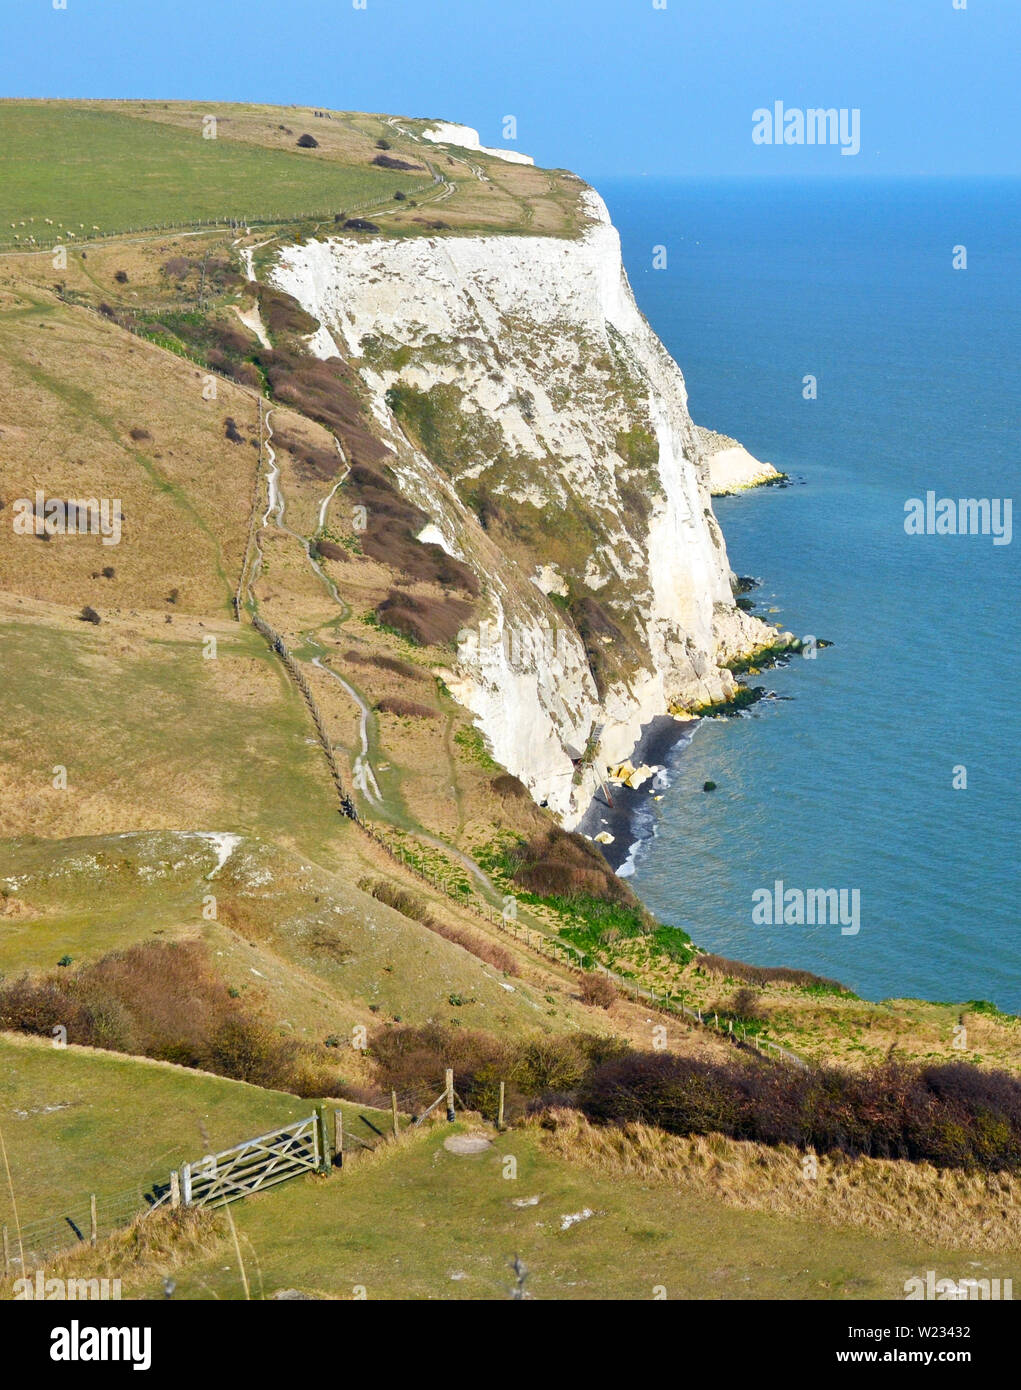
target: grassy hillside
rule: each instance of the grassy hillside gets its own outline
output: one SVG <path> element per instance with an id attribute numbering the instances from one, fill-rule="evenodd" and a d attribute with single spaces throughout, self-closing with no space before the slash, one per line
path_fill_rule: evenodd
<path id="1" fill-rule="evenodd" d="M 61 102 L 9 100 L 0 102 L 0 182 L 4 188 L 4 221 L 0 223 L 0 245 L 50 247 L 70 236 L 80 242 L 133 229 L 233 219 L 262 223 L 287 223 L 306 217 L 386 215 L 387 225 L 404 234 L 479 228 L 571 234 L 579 224 L 576 178 L 424 142 L 417 133 L 427 124 L 343 111 L 319 115 L 314 108 L 190 102 Z M 299 148 L 297 141 L 309 134 L 319 147 Z M 204 138 L 210 119 L 215 117 L 215 138 Z"/>
<path id="2" fill-rule="evenodd" d="M 579 180 L 426 142 L 421 121 L 290 107 L 141 102 L 0 102 L 0 173 L 10 226 L 0 223 L 0 616 L 5 663 L 0 705 L 0 989 L 14 1035 L 0 1037 L 0 1119 L 22 1222 L 80 1223 L 89 1190 L 101 1195 L 101 1222 L 134 1211 L 144 1187 L 176 1165 L 310 1111 L 313 1090 L 379 1099 L 406 1081 L 412 1098 L 473 1049 L 507 1069 L 513 1045 L 555 1058 L 569 1033 L 715 1063 L 736 1058 L 727 1031 L 779 1041 L 814 1061 L 963 1060 L 1021 1071 L 1021 1024 L 981 1004 L 865 1003 L 830 983 L 707 960 L 681 935 L 653 923 L 589 845 L 564 835 L 497 762 L 452 692 L 458 629 L 476 621 L 486 585 L 510 564 L 496 537 L 465 521 L 477 573 L 418 537 L 428 516 L 401 491 L 400 461 L 369 410 L 358 363 L 310 356 L 315 320 L 264 279 L 281 243 L 315 234 L 363 235 L 333 220 L 366 200 L 383 236 L 578 231 Z M 506 1132 L 481 1159 L 457 1158 L 441 1145 L 446 1129 L 418 1133 L 328 1182 L 303 1179 L 236 1211 L 262 1291 L 294 1285 L 343 1299 L 360 1283 L 372 1297 L 505 1297 L 520 1252 L 536 1297 L 720 1297 L 895 1297 L 919 1267 L 966 1272 L 965 1254 L 995 1249 L 1017 1183 L 995 1175 L 988 1190 L 910 1167 L 835 1171 L 826 1203 L 805 1203 L 797 1154 L 740 1143 L 689 1149 L 547 1121 Z M 13 508 L 39 491 L 48 498 L 105 497 L 118 506 L 121 536 L 17 534 Z M 623 996 L 564 964 L 566 942 L 627 979 L 722 1020 L 716 1033 Z M 183 1296 L 238 1296 L 237 1262 L 215 1232 L 177 1272 Z M 268 1049 L 314 1059 L 324 1070 L 258 1071 L 259 1059 L 217 1050 L 221 1029 L 237 1025 Z M 221 225 L 125 234 L 139 224 L 213 219 L 264 219 L 258 230 Z M 80 1032 L 63 1051 L 47 1040 L 64 1004 Z M 142 1262 L 127 1279 L 135 1294 L 158 1293 L 157 1270 Z M 571 1090 L 565 1083 L 510 1094 L 516 1118 L 530 1098 Z M 197 1070 L 203 1067 L 265 1081 L 264 1089 Z M 516 936 L 499 916 L 509 895 L 518 911 Z M 963 1059 L 953 1045 L 963 1012 L 970 1046 Z M 0 1222 L 13 1218 L 10 1192 L 0 1183 Z M 194 1071 L 125 1054 L 188 1060 Z M 378 1029 L 369 1056 L 351 1038 Z M 68 243 L 66 265 L 51 261 L 55 241 Z"/>
<path id="3" fill-rule="evenodd" d="M 524 1292 L 534 1299 L 821 1299 L 903 1298 L 905 1280 L 934 1267 L 951 1276 L 1007 1276 L 1018 1270 L 1016 1258 L 915 1239 L 894 1229 L 879 1233 L 819 1225 L 813 1220 L 761 1208 L 740 1210 L 716 1196 L 607 1171 L 601 1173 L 556 1153 L 533 1128 L 493 1136 L 492 1147 L 477 1157 L 458 1156 L 443 1147 L 451 1129 L 440 1126 L 355 1163 L 327 1182 L 303 1179 L 233 1208 L 253 1298 L 294 1287 L 314 1296 L 339 1299 L 507 1299 L 516 1280 L 510 1264 L 517 1255 L 528 1269 Z M 226 1237 L 214 1252 L 175 1272 L 179 1298 L 244 1298 L 237 1260 Z M 162 1288 L 155 1269 L 127 1269 L 124 1296 L 159 1297 Z"/>
<path id="4" fill-rule="evenodd" d="M 9 714 L 0 730 L 0 834 L 54 837 L 141 829 L 238 830 L 282 837 L 315 851 L 324 849 L 343 832 L 319 751 L 310 743 L 305 709 L 263 641 L 251 629 L 223 622 L 180 621 L 170 625 L 133 613 L 110 614 L 103 605 L 104 621 L 98 628 L 61 613 L 0 598 L 9 663 L 4 702 Z M 217 638 L 216 659 L 204 658 L 203 637 Z M 54 788 L 54 767 L 67 768 L 67 789 Z"/>
<path id="5" fill-rule="evenodd" d="M 511 979 L 463 947 L 379 901 L 357 886 L 373 862 L 349 845 L 338 851 L 334 873 L 262 840 L 245 838 L 218 871 L 215 847 L 196 835 L 149 832 L 53 841 L 37 839 L 6 844 L 0 882 L 0 977 L 53 969 L 64 958 L 79 966 L 152 939 L 205 941 L 220 974 L 275 1027 L 319 1043 L 332 1036 L 345 1044 L 333 1054 L 349 1076 L 361 1076 L 349 1045 L 354 1024 L 438 1021 L 500 1034 L 581 1027 L 588 1016 L 564 981 L 548 980 L 536 966 Z M 442 924 L 459 925 L 477 940 L 486 940 L 486 932 L 438 895 L 420 892 L 419 899 Z M 216 920 L 202 915 L 208 894 L 216 895 Z M 386 871 L 381 855 L 371 882 Z"/>
<path id="6" fill-rule="evenodd" d="M 166 1182 L 170 1169 L 309 1115 L 315 1102 L 170 1065 L 69 1046 L 59 1050 L 46 1041 L 1 1034 L 0 1039 L 0 1124 L 10 1165 L 14 1200 L 29 1249 L 36 1240 L 42 1249 L 60 1245 L 60 1221 L 88 1222 L 88 1194 L 96 1193 L 103 1234 L 134 1210 L 145 1210 L 144 1194 L 154 1182 Z M 359 1113 L 383 1126 L 383 1116 L 370 1108 L 338 1103 L 352 1132 L 373 1140 Z M 16 1223 L 5 1174 L 0 1182 L 0 1224 L 8 1224 L 13 1242 Z"/>
<path id="7" fill-rule="evenodd" d="M 93 105 L 0 102 L 0 170 L 8 226 L 0 226 L 0 235 L 7 242 L 23 220 L 35 219 L 27 234 L 59 240 L 60 226 L 92 240 L 94 224 L 106 233 L 128 228 L 211 219 L 282 219 L 308 213 L 330 213 L 368 201 L 392 198 L 394 191 L 408 191 L 431 181 L 428 172 L 406 172 L 372 167 L 368 146 L 331 155 L 297 148 L 296 139 L 309 128 L 317 136 L 322 122 L 284 109 L 265 113 L 263 138 L 276 148 L 237 140 L 227 111 L 217 108 L 224 115 L 214 139 L 203 138 L 202 111 L 178 126 L 147 118 L 147 107 L 138 107 L 131 116 Z M 270 114 L 302 122 L 286 137 Z"/>

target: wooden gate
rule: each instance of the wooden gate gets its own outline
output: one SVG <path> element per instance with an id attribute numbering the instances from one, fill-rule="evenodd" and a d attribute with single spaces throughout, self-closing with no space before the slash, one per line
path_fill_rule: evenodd
<path id="1" fill-rule="evenodd" d="M 180 1171 L 180 1199 L 184 1206 L 221 1206 L 303 1173 L 322 1170 L 328 1161 L 319 1115 L 313 1114 L 305 1119 L 191 1164 L 185 1164 Z"/>

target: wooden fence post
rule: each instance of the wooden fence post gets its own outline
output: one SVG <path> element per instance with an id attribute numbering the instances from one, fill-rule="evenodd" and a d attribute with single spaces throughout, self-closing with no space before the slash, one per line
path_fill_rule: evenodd
<path id="1" fill-rule="evenodd" d="M 97 1201 L 95 1193 L 90 1195 L 90 1243 L 93 1248 L 97 1246 L 98 1232 L 97 1209 Z"/>
<path id="2" fill-rule="evenodd" d="M 10 1265 L 9 1236 L 8 1227 L 6 1223 L 2 1227 L 2 1242 L 3 1276 L 6 1278 L 9 1274 Z"/>
<path id="3" fill-rule="evenodd" d="M 447 1119 L 450 1123 L 455 1120 L 454 1099 L 454 1073 L 452 1068 L 445 1069 L 445 1086 Z"/>
<path id="4" fill-rule="evenodd" d="M 320 1149 L 320 1160 L 319 1171 L 328 1175 L 332 1167 L 330 1148 L 330 1138 L 326 1122 L 324 1104 L 320 1104 L 316 1107 L 315 1116 L 315 1123 L 318 1133 Z"/>
<path id="5" fill-rule="evenodd" d="M 182 1202 L 186 1208 L 192 1204 L 191 1166 L 187 1163 L 182 1166 L 181 1173 Z"/>
<path id="6" fill-rule="evenodd" d="M 501 1080 L 499 1084 L 499 1096 L 497 1126 L 498 1130 L 502 1131 L 504 1127 L 505 1097 L 505 1082 Z"/>
<path id="7" fill-rule="evenodd" d="M 172 1171 L 170 1175 L 170 1204 L 172 1208 L 176 1209 L 180 1207 L 181 1203 L 181 1191 L 180 1176 L 177 1171 Z"/>
<path id="8" fill-rule="evenodd" d="M 392 1132 L 395 1139 L 398 1135 L 399 1129 L 397 1094 L 395 1089 L 391 1089 Z"/>
<path id="9" fill-rule="evenodd" d="M 343 1166 L 343 1112 L 339 1109 L 335 1109 L 334 1114 L 334 1144 L 336 1161 L 338 1166 Z"/>

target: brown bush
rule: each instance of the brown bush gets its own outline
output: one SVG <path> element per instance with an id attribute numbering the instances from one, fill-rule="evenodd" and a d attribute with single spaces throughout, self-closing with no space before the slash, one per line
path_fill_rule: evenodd
<path id="1" fill-rule="evenodd" d="M 319 142 L 309 134 L 305 133 L 300 136 L 296 142 L 297 147 L 310 149 L 319 147 Z"/>
<path id="2" fill-rule="evenodd" d="M 383 698 L 377 702 L 375 707 L 377 711 L 403 717 L 434 719 L 438 717 L 437 711 L 425 705 L 397 696 Z"/>
<path id="3" fill-rule="evenodd" d="M 262 378 L 257 368 L 252 363 L 240 363 L 233 366 L 230 374 L 234 380 L 241 384 L 257 390 L 261 392 L 263 383 Z"/>
<path id="4" fill-rule="evenodd" d="M 379 154 L 372 159 L 371 163 L 376 166 L 399 171 L 423 171 L 423 165 L 411 163 L 401 159 L 383 154 Z"/>
<path id="5" fill-rule="evenodd" d="M 398 570 L 406 579 L 434 583 L 442 587 L 459 589 L 474 598 L 481 592 L 478 578 L 468 566 L 450 556 L 437 544 L 420 542 L 415 538 L 430 519 L 423 511 L 405 498 L 389 474 L 378 469 L 355 465 L 350 471 L 344 487 L 352 499 L 365 507 L 369 520 L 368 528 L 360 537 L 363 552 L 370 558 Z"/>
<path id="6" fill-rule="evenodd" d="M 375 614 L 381 623 L 394 629 L 412 641 L 423 646 L 452 644 L 474 611 L 470 603 L 450 597 L 438 597 L 414 595 L 391 588 L 388 595 L 375 609 Z"/>
<path id="7" fill-rule="evenodd" d="M 371 895 L 379 901 L 393 908 L 405 916 L 424 924 L 431 924 L 431 917 L 427 903 L 412 892 L 391 881 L 380 880 L 368 885 Z"/>
<path id="8" fill-rule="evenodd" d="M 361 665 L 371 665 L 399 676 L 405 679 L 421 682 L 430 680 L 428 674 L 409 662 L 397 658 L 360 652 L 355 649 L 349 649 L 342 654 L 345 661 Z"/>
<path id="9" fill-rule="evenodd" d="M 348 551 L 342 546 L 326 540 L 317 540 L 314 547 L 316 554 L 321 558 L 338 562 L 346 563 L 350 562 L 351 557 Z"/>
<path id="10" fill-rule="evenodd" d="M 260 282 L 257 287 L 257 294 L 261 316 L 271 334 L 288 334 L 305 335 L 313 333 L 319 328 L 319 321 L 306 311 L 294 297 L 279 289 Z"/>
<path id="11" fill-rule="evenodd" d="M 276 431 L 274 435 L 274 446 L 278 445 L 290 453 L 296 464 L 299 473 L 306 477 L 324 481 L 329 481 L 335 478 L 342 465 L 343 461 L 335 447 L 316 446 L 282 431 Z"/>
<path id="12" fill-rule="evenodd" d="M 602 1123 L 646 1122 L 678 1134 L 719 1134 L 773 1145 L 788 1144 L 818 1152 L 929 1162 L 939 1167 L 1011 1171 L 1021 1170 L 1021 1083 L 1004 1072 L 986 1072 L 964 1063 L 913 1069 L 893 1063 L 863 1071 L 823 1068 L 810 1071 L 758 1063 L 717 1063 L 662 1054 L 635 1053 L 592 1068 L 577 1090 L 577 1103 L 590 1118 Z"/>
<path id="13" fill-rule="evenodd" d="M 97 611 L 89 605 L 85 605 L 81 610 L 79 616 L 80 620 L 95 625 L 101 624 L 101 618 Z"/>
<path id="14" fill-rule="evenodd" d="M 433 1024 L 418 1026 L 404 1025 L 380 1030 L 371 1038 L 369 1056 L 375 1065 L 380 1083 L 385 1089 L 395 1089 L 405 1100 L 423 1108 L 434 1100 L 443 1089 L 445 1068 L 453 1068 L 455 1089 L 469 1107 L 481 1106 L 480 1088 L 488 1089 L 494 1076 L 510 1076 L 514 1059 L 507 1044 L 484 1032 Z"/>
<path id="15" fill-rule="evenodd" d="M 152 437 L 149 431 L 144 427 L 131 427 L 130 434 L 131 439 L 137 442 L 151 439 Z"/>
<path id="16" fill-rule="evenodd" d="M 577 834 L 552 825 L 517 848 L 513 854 L 519 865 L 513 875 L 514 881 L 527 890 L 545 896 L 576 897 L 583 894 L 641 911 L 641 905 L 626 883 L 617 876 L 595 846 Z"/>
<path id="17" fill-rule="evenodd" d="M 490 785 L 493 791 L 499 796 L 506 799 L 530 802 L 531 797 L 526 786 L 515 775 L 508 773 L 503 773 L 491 779 Z"/>
<path id="18" fill-rule="evenodd" d="M 205 946 L 198 942 L 148 942 L 105 956 L 93 964 L 36 979 L 26 976 L 0 986 L 0 1027 L 49 1036 L 57 1023 L 66 1027 L 68 1042 L 151 1057 L 305 1095 L 336 1095 L 341 1083 L 325 1058 L 308 1045 L 277 1036 L 270 1026 L 247 1010 L 215 972 Z"/>
<path id="19" fill-rule="evenodd" d="M 278 345 L 274 350 L 259 349 L 258 359 L 264 367 L 273 393 L 279 400 L 327 427 L 337 435 L 353 467 L 378 464 L 392 457 L 391 451 L 378 439 L 365 417 L 350 368 L 338 358 L 321 361 L 293 348 Z M 313 326 L 294 328 L 296 332 L 314 332 L 315 320 L 307 319 Z"/>
<path id="20" fill-rule="evenodd" d="M 697 955 L 695 962 L 697 967 L 714 974 L 742 980 L 750 984 L 762 986 L 771 983 L 789 984 L 801 987 L 817 987 L 847 993 L 851 992 L 836 980 L 819 976 L 807 971 L 781 967 L 768 967 L 751 965 L 710 953 Z"/>
<path id="21" fill-rule="evenodd" d="M 584 975 L 581 982 L 580 995 L 582 1002 L 586 1005 L 608 1009 L 615 1003 L 618 997 L 618 989 L 611 979 L 601 973 L 591 972 Z"/>
<path id="22" fill-rule="evenodd" d="M 453 943 L 458 945 L 504 974 L 518 976 L 520 972 L 514 957 L 500 945 L 462 929 L 448 924 L 434 918 L 427 904 L 415 894 L 395 884 L 384 880 L 365 885 L 374 897 Z"/>
<path id="23" fill-rule="evenodd" d="M 736 991 L 726 1012 L 732 1014 L 736 1017 L 754 1021 L 764 1022 L 769 1018 L 768 1010 L 764 1007 L 760 993 L 749 987 L 745 986 Z"/>

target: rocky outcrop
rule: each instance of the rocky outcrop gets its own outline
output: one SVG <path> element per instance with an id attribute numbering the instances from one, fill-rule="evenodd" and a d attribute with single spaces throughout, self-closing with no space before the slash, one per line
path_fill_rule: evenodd
<path id="1" fill-rule="evenodd" d="M 755 487 L 778 482 L 785 476 L 770 463 L 759 461 L 746 448 L 733 438 L 699 426 L 699 433 L 707 460 L 711 496 L 723 496 Z"/>
<path id="2" fill-rule="evenodd" d="M 406 496 L 429 517 L 428 538 L 471 567 L 482 582 L 479 623 L 462 634 L 445 680 L 489 740 L 495 757 L 571 825 L 578 822 L 605 767 L 627 759 L 643 725 L 673 704 L 689 707 L 727 699 L 736 687 L 726 661 L 775 639 L 774 630 L 735 607 L 724 540 L 712 511 L 706 449 L 690 417 L 682 374 L 638 310 L 622 267 L 619 240 L 600 198 L 584 193 L 589 225 L 578 239 L 507 236 L 312 241 L 282 249 L 271 278 L 322 323 L 309 345 L 320 357 L 339 353 L 359 370 L 380 436 L 394 453 L 393 469 Z"/>

